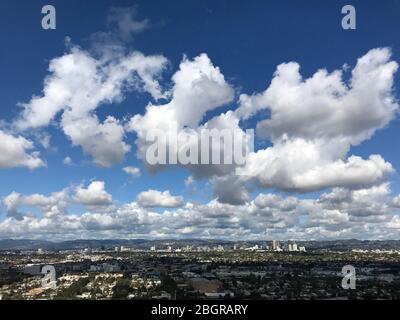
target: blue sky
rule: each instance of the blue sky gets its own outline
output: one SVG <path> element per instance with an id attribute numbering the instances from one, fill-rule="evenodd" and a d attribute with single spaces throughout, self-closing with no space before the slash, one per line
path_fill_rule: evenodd
<path id="1" fill-rule="evenodd" d="M 323 67 L 330 72 L 341 69 L 346 62 L 352 70 L 356 65 L 358 59 L 374 48 L 390 48 L 392 61 L 399 61 L 400 44 L 397 32 L 400 26 L 400 1 L 351 1 L 357 11 L 357 30 L 345 30 L 341 28 L 341 9 L 348 1 L 178 1 L 76 1 L 17 1 L 0 2 L 0 36 L 2 40 L 0 84 L 1 91 L 0 128 L 13 137 L 22 136 L 31 141 L 46 165 L 36 168 L 5 166 L 0 169 L 0 197 L 4 199 L 14 191 L 22 197 L 37 194 L 47 197 L 52 193 L 69 187 L 87 189 L 92 181 L 104 181 L 106 192 L 112 196 L 112 208 L 94 209 L 107 215 L 131 202 L 137 204 L 139 194 L 148 190 L 169 191 L 170 195 L 182 198 L 184 204 L 175 208 L 156 205 L 151 207 L 152 213 L 162 215 L 166 209 L 170 215 L 174 209 L 185 211 L 188 203 L 208 204 L 219 196 L 212 176 L 202 177 L 191 187 L 185 186 L 185 180 L 193 174 L 189 170 L 178 168 L 153 175 L 146 172 L 142 160 L 136 156 L 136 131 L 126 131 L 124 141 L 133 149 L 125 154 L 124 161 L 105 168 L 95 166 L 92 156 L 84 154 L 80 145 L 73 146 L 61 127 L 60 114 L 47 125 L 22 131 L 12 126 L 22 113 L 21 103 L 29 103 L 33 97 L 42 95 L 43 81 L 49 74 L 49 61 L 67 54 L 69 50 L 65 43 L 67 36 L 73 45 L 92 55 L 93 34 L 109 31 L 113 27 L 106 23 L 112 6 L 136 11 L 133 17 L 136 21 L 150 20 L 148 26 L 121 44 L 126 52 L 139 51 L 145 56 L 162 55 L 168 62 L 158 83 L 166 90 L 172 87 L 171 78 L 179 69 L 185 56 L 190 61 L 205 52 L 214 67 L 218 67 L 235 95 L 229 103 L 223 104 L 204 114 L 202 124 L 228 110 L 238 109 L 240 93 L 250 95 L 264 92 L 270 84 L 278 65 L 295 60 L 301 67 L 300 72 L 305 80 Z M 361 186 L 345 185 L 344 189 L 358 199 L 353 193 L 389 182 L 390 188 L 384 195 L 391 204 L 400 192 L 399 176 L 396 172 L 400 166 L 400 155 L 396 144 L 400 129 L 396 110 L 394 116 L 359 143 L 350 143 L 350 150 L 341 157 L 344 162 L 353 154 L 367 160 L 371 154 L 378 154 L 395 169 L 378 182 Z M 149 93 L 142 90 L 132 90 L 123 93 L 123 102 L 101 103 L 94 111 L 101 124 L 109 115 L 122 122 L 136 115 L 145 115 L 147 103 L 166 104 L 170 99 L 155 101 Z M 341 220 L 309 237 L 344 237 L 351 236 L 380 238 L 386 234 L 395 238 L 398 224 L 396 206 L 384 204 L 379 197 L 379 204 L 360 202 L 353 206 L 386 207 L 376 222 L 392 225 L 389 233 L 366 234 L 374 225 L 366 227 L 344 226 Z M 254 183 L 249 188 L 247 202 L 254 201 L 259 193 L 278 195 L 283 202 L 292 197 L 302 201 L 317 200 L 323 194 L 344 186 L 335 182 L 319 188 L 289 190 L 277 182 L 265 185 Z M 25 218 L 13 218 L 9 207 L 3 203 L 0 219 L 3 223 L 0 233 L 0 237 L 24 237 L 22 225 L 16 232 L 8 232 L 13 224 L 21 223 Z M 196 237 L 224 237 L 231 232 L 229 220 L 217 221 L 215 230 L 194 230 L 196 226 L 187 224 L 193 231 L 181 233 Z M 41 27 L 41 7 L 46 4 L 53 4 L 57 10 L 57 29 L 45 31 Z M 19 212 L 34 213 L 39 222 L 45 213 L 41 207 L 25 199 L 16 204 Z M 85 202 L 73 201 L 64 215 L 89 213 L 93 208 Z M 265 236 L 265 229 L 237 226 L 237 237 L 250 237 Z M 297 231 L 296 222 L 284 221 L 287 225 L 281 237 L 295 236 L 307 238 L 307 231 Z M 85 226 L 83 234 L 88 237 L 119 236 L 106 228 L 97 234 L 99 228 Z M 353 223 L 360 216 L 349 211 L 350 204 L 343 203 L 337 209 L 343 214 L 342 218 Z M 284 211 L 272 213 L 290 220 L 314 211 L 306 203 L 288 219 Z M 240 124 L 247 127 L 254 127 L 269 113 L 265 110 Z M 138 167 L 141 172 L 140 177 L 131 177 L 122 170 L 126 166 Z M 265 220 L 268 235 L 279 237 L 279 227 Z M 394 99 L 398 98 L 399 78 L 395 72 L 393 85 L 389 89 Z M 272 145 L 270 140 L 257 140 L 259 150 Z M 27 236 L 46 237 L 47 231 L 38 229 Z M 39 145 L 44 135 L 50 138 L 49 146 Z M 135 237 L 136 231 L 124 230 L 122 235 Z M 344 72 L 343 81 L 349 81 L 351 72 Z M 67 157 L 72 158 L 72 165 L 67 165 L 62 161 Z M 69 229 L 69 236 L 74 238 L 74 232 Z M 232 207 L 228 207 L 229 213 L 236 210 Z M 324 217 L 332 213 L 322 212 Z M 170 236 L 168 232 L 159 236 Z"/>

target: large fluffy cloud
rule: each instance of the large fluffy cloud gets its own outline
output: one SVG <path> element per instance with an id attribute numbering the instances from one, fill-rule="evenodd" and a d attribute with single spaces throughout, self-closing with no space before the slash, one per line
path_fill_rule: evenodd
<path id="1" fill-rule="evenodd" d="M 357 144 L 369 137 L 378 129 L 384 127 L 395 115 L 399 105 L 393 95 L 393 87 L 394 75 L 398 68 L 398 64 L 391 60 L 391 50 L 387 48 L 377 48 L 370 51 L 359 59 L 351 73 L 351 77 L 347 82 L 343 78 L 343 70 L 336 70 L 330 73 L 325 69 L 317 71 L 314 75 L 304 80 L 300 73 L 300 64 L 293 62 L 285 63 L 278 66 L 270 85 L 265 92 L 251 96 L 245 95 L 240 96 L 241 107 L 235 112 L 245 119 L 255 114 L 260 109 L 270 109 L 271 117 L 258 123 L 258 133 L 274 141 L 280 141 L 282 137 L 311 139 L 322 138 L 328 139 L 341 137 L 353 145 Z"/>
<path id="2" fill-rule="evenodd" d="M 49 68 L 50 73 L 45 80 L 42 96 L 34 96 L 29 103 L 22 104 L 23 112 L 15 124 L 20 131 L 45 126 L 55 119 L 56 115 L 61 113 L 61 126 L 64 132 L 74 145 L 83 147 L 83 152 L 93 157 L 95 163 L 100 166 L 108 167 L 123 160 L 130 148 L 124 141 L 124 129 L 120 121 L 112 117 L 107 118 L 101 123 L 95 113 L 96 108 L 103 104 L 117 102 L 123 99 L 125 91 L 134 90 L 143 90 L 148 92 L 156 99 L 164 97 L 157 80 L 161 71 L 165 68 L 167 61 L 163 56 L 146 56 L 139 52 L 134 52 L 123 56 L 117 55 L 105 58 L 95 58 L 88 52 L 73 46 L 70 51 L 61 57 L 51 60 Z"/>
<path id="3" fill-rule="evenodd" d="M 27 167 L 33 169 L 46 165 L 40 158 L 39 153 L 34 151 L 30 152 L 34 147 L 33 143 L 21 136 L 15 136 L 8 134 L 1 130 L 0 131 L 0 169 L 4 168 Z"/>
<path id="4" fill-rule="evenodd" d="M 137 134 L 137 139 L 136 143 L 138 147 L 137 156 L 147 164 L 150 170 L 154 171 L 159 170 L 161 166 L 154 165 L 150 168 L 146 156 L 149 147 L 154 143 L 147 140 L 149 133 L 156 132 L 162 132 L 164 135 L 184 133 L 188 137 L 189 145 L 194 145 L 198 146 L 198 134 L 202 128 L 211 129 L 216 128 L 220 129 L 227 126 L 232 129 L 238 129 L 240 132 L 239 121 L 236 117 L 232 117 L 231 113 L 219 115 L 220 121 L 208 122 L 204 125 L 201 124 L 205 117 L 207 112 L 216 108 L 224 105 L 232 101 L 234 97 L 234 90 L 226 81 L 219 68 L 214 66 L 209 58 L 206 54 L 202 54 L 192 60 L 185 58 L 181 63 L 179 69 L 172 78 L 173 82 L 172 95 L 170 102 L 164 105 L 148 105 L 144 115 L 136 115 L 130 120 L 129 129 Z M 191 166 L 180 163 L 178 158 L 179 164 L 197 172 L 208 169 L 203 166 L 197 165 Z M 173 143 L 167 139 L 167 150 L 159 151 L 168 154 L 168 147 L 171 153 L 179 154 L 179 150 L 172 147 Z M 224 170 L 223 166 L 213 170 Z"/>
<path id="5" fill-rule="evenodd" d="M 257 183 L 261 187 L 305 192 L 331 187 L 339 187 L 358 188 L 381 183 L 395 169 L 379 155 L 371 155 L 368 160 L 355 156 L 348 157 L 351 147 L 359 144 L 373 135 L 375 131 L 385 126 L 394 118 L 399 106 L 393 94 L 393 85 L 394 75 L 398 68 L 398 64 L 391 60 L 391 51 L 387 48 L 378 48 L 370 51 L 359 59 L 353 70 L 349 81 L 343 80 L 343 70 L 337 70 L 330 73 L 321 69 L 308 79 L 303 79 L 299 72 L 300 66 L 295 62 L 281 64 L 277 69 L 271 84 L 265 92 L 251 96 L 245 95 L 240 96 L 241 105 L 234 113 L 243 119 L 247 119 L 255 115 L 259 110 L 266 109 L 270 110 L 270 118 L 258 122 L 257 135 L 272 142 L 272 146 L 250 155 L 245 168 L 239 168 L 238 173 Z"/>
<path id="6" fill-rule="evenodd" d="M 137 133 L 138 157 L 145 162 L 149 144 L 145 137 L 151 130 L 158 129 L 162 132 L 185 132 L 188 136 L 203 129 L 227 129 L 242 133 L 241 122 L 254 116 L 262 109 L 269 109 L 271 117 L 259 121 L 257 125 L 258 138 L 267 140 L 272 146 L 249 154 L 245 166 L 225 165 L 182 165 L 192 171 L 194 178 L 211 177 L 219 200 L 224 203 L 243 204 L 247 199 L 246 185 L 254 184 L 258 187 L 280 189 L 287 191 L 308 192 L 332 187 L 365 188 L 382 183 L 395 170 L 380 154 L 373 154 L 366 159 L 350 154 L 352 147 L 371 137 L 377 130 L 386 126 L 396 115 L 398 104 L 393 94 L 393 79 L 398 67 L 397 63 L 391 60 L 391 51 L 387 48 L 378 48 L 370 51 L 358 60 L 349 80 L 344 80 L 344 70 L 330 72 L 321 69 L 308 79 L 303 79 L 299 71 L 300 67 L 296 62 L 284 63 L 278 67 L 270 86 L 262 94 L 240 95 L 240 108 L 213 117 L 202 124 L 207 111 L 231 101 L 233 92 L 218 68 L 214 67 L 206 54 L 191 60 L 184 60 L 173 78 L 172 100 L 166 105 L 148 105 L 145 115 L 135 115 L 130 122 L 130 129 Z M 151 170 L 159 170 L 161 166 L 150 166 Z M 198 144 L 197 139 L 192 139 L 192 144 Z"/>
<path id="7" fill-rule="evenodd" d="M 100 167 L 110 167 L 115 164 L 120 163 L 124 160 L 125 154 L 129 152 L 131 148 L 129 145 L 124 142 L 125 134 L 124 129 L 120 122 L 113 117 L 109 117 L 102 123 L 100 123 L 96 116 L 90 116 L 79 118 L 73 120 L 66 116 L 62 121 L 63 130 L 68 137 L 70 137 L 73 146 L 81 146 L 84 153 L 93 157 L 93 162 Z"/>
<path id="8" fill-rule="evenodd" d="M 272 147 L 257 152 L 249 155 L 245 168 L 238 168 L 237 172 L 245 180 L 251 180 L 256 182 L 260 186 L 264 188 L 278 188 L 289 191 L 297 191 L 306 192 L 318 190 L 330 187 L 341 187 L 358 188 L 376 184 L 384 181 L 387 176 L 394 171 L 392 165 L 384 160 L 380 155 L 372 155 L 366 160 L 356 156 L 352 156 L 345 160 L 340 159 L 336 159 L 329 154 L 329 150 L 332 146 L 320 141 L 311 142 L 300 139 L 278 143 Z M 342 147 L 338 144 L 338 148 Z"/>

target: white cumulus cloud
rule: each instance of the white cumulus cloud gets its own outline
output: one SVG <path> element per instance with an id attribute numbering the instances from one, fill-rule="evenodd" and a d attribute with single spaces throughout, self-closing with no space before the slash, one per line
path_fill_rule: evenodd
<path id="1" fill-rule="evenodd" d="M 32 151 L 34 147 L 33 143 L 21 136 L 16 136 L 8 134 L 1 130 L 0 131 L 0 169 L 7 168 L 23 167 L 27 167 L 30 169 L 35 169 L 46 165 L 40 158 L 40 154 L 36 151 Z"/>
<path id="2" fill-rule="evenodd" d="M 172 196 L 169 190 L 162 192 L 155 190 L 147 190 L 149 191 L 142 192 L 138 195 L 137 200 L 139 204 L 143 207 L 150 208 L 158 207 L 171 208 L 179 207 L 183 205 L 183 197 L 179 196 Z"/>
<path id="3" fill-rule="evenodd" d="M 125 173 L 135 178 L 140 177 L 141 173 L 140 169 L 136 167 L 128 166 L 126 167 L 124 167 L 123 170 Z"/>
<path id="4" fill-rule="evenodd" d="M 77 203 L 90 206 L 101 206 L 108 205 L 112 204 L 112 197 L 105 189 L 105 183 L 102 181 L 94 181 L 89 184 L 87 188 L 81 185 L 76 188 L 76 193 L 74 199 Z"/>
<path id="5" fill-rule="evenodd" d="M 304 80 L 299 71 L 299 64 L 292 62 L 279 65 L 270 86 L 262 93 L 251 96 L 242 95 L 240 99 L 241 106 L 234 112 L 244 120 L 255 115 L 259 110 L 268 109 L 271 113 L 270 118 L 259 121 L 257 127 L 258 137 L 269 140 L 273 145 L 249 155 L 246 166 L 238 169 L 238 173 L 262 187 L 304 192 L 333 187 L 359 188 L 381 183 L 394 170 L 391 164 L 387 162 L 379 155 L 371 155 L 367 160 L 356 156 L 348 155 L 352 147 L 371 137 L 377 130 L 386 126 L 395 116 L 399 106 L 393 94 L 393 83 L 398 64 L 391 60 L 391 50 L 387 48 L 376 48 L 359 58 L 349 81 L 343 80 L 343 70 L 337 70 L 330 73 L 324 69 L 317 72 L 310 78 Z"/>
<path id="6" fill-rule="evenodd" d="M 124 97 L 124 92 L 136 90 L 149 92 L 156 99 L 164 97 L 157 79 L 168 62 L 163 56 L 146 56 L 139 52 L 134 52 L 124 56 L 116 55 L 105 59 L 93 57 L 90 53 L 77 47 L 73 47 L 65 55 L 51 60 L 49 68 L 50 74 L 46 77 L 42 96 L 33 96 L 30 102 L 22 104 L 23 110 L 21 115 L 15 124 L 17 129 L 24 130 L 46 126 L 54 120 L 57 114 L 61 113 L 61 127 L 74 146 L 81 146 L 85 154 L 91 155 L 98 166 L 109 167 L 116 163 L 122 162 L 126 153 L 130 151 L 130 147 L 124 141 L 124 129 L 120 121 L 112 117 L 107 117 L 104 122 L 99 121 L 95 111 L 100 105 L 120 102 Z"/>

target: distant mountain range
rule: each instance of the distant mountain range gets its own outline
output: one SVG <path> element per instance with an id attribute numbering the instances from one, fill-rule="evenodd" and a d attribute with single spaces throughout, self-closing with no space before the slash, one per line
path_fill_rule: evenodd
<path id="1" fill-rule="evenodd" d="M 37 240 L 21 239 L 19 240 L 9 239 L 0 240 L 0 250 L 35 250 L 41 248 L 45 250 L 66 250 L 90 248 L 91 249 L 112 248 L 122 246 L 141 249 L 148 248 L 155 246 L 159 248 L 167 246 L 177 247 L 192 246 L 207 246 L 228 245 L 233 246 L 234 243 L 241 245 L 245 244 L 249 245 L 270 243 L 270 241 L 235 241 L 213 240 L 186 239 L 180 240 L 157 240 L 135 239 L 130 240 L 124 239 L 96 240 L 74 240 L 58 242 L 54 242 L 42 240 Z M 347 240 L 319 241 L 297 241 L 297 245 L 304 246 L 310 250 L 320 250 L 327 249 L 337 251 L 346 251 L 354 249 L 400 249 L 400 240 L 387 240 L 383 241 L 367 240 L 364 241 L 353 239 Z M 281 241 L 284 245 L 288 243 L 287 241 Z"/>

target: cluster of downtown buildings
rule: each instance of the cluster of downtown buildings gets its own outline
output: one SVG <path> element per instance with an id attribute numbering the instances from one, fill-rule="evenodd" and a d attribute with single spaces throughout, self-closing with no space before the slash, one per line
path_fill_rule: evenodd
<path id="1" fill-rule="evenodd" d="M 306 246 L 300 246 L 295 242 L 289 242 L 283 245 L 277 240 L 273 240 L 267 244 L 256 244 L 252 245 L 242 244 L 225 245 L 209 246 L 195 246 L 189 245 L 183 246 L 175 246 L 167 244 L 162 246 L 151 245 L 148 249 L 151 252 L 177 252 L 175 253 L 184 252 L 209 252 L 216 251 L 218 252 L 243 250 L 248 251 L 262 251 L 285 252 L 306 252 Z M 122 246 L 115 246 L 114 249 L 115 252 L 122 252 L 137 251 L 137 249 L 133 249 L 128 247 Z"/>

